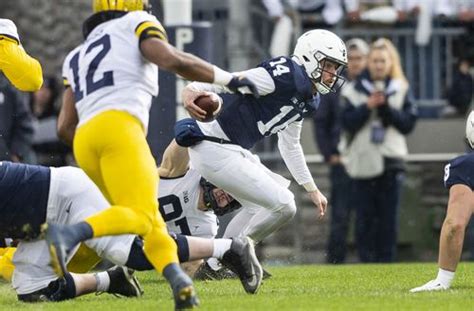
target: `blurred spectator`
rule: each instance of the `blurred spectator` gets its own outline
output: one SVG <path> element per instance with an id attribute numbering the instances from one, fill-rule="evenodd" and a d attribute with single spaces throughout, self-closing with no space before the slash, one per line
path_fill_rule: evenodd
<path id="1" fill-rule="evenodd" d="M 58 84 L 55 78 L 51 77 L 45 77 L 43 85 L 40 89 L 32 94 L 30 103 L 32 112 L 35 118 L 36 124 L 36 130 L 33 139 L 33 147 L 37 155 L 39 164 L 50 166 L 62 166 L 67 165 L 66 158 L 70 151 L 69 147 L 60 142 L 57 136 L 57 130 L 56 130 L 58 114 L 58 110 L 55 105 L 58 97 Z"/>
<path id="2" fill-rule="evenodd" d="M 34 131 L 31 115 L 27 103 L 27 97 L 15 89 L 9 82 L 1 72 L 0 74 L 0 160 L 30 163 L 36 163 L 35 155 L 31 147 L 31 143 Z"/>
<path id="3" fill-rule="evenodd" d="M 289 15 L 288 9 L 285 9 L 284 3 L 280 0 L 261 0 L 267 12 L 270 17 L 274 22 L 274 26 L 273 31 L 270 42 L 269 53 L 271 57 L 275 57 L 283 55 L 289 55 L 291 46 L 294 29 L 292 20 Z"/>
<path id="4" fill-rule="evenodd" d="M 347 12 L 347 17 L 350 22 L 371 22 L 388 24 L 392 24 L 396 22 L 398 18 L 398 14 L 391 0 L 345 0 L 345 4 Z"/>
<path id="5" fill-rule="evenodd" d="M 372 44 L 368 59 L 368 70 L 364 71 L 357 79 L 346 86 L 342 92 L 342 97 L 345 102 L 345 107 L 342 116 L 342 123 L 345 134 L 343 161 L 349 174 L 353 180 L 353 192 L 351 203 L 356 207 L 356 240 L 361 262 L 390 262 L 394 260 L 396 251 L 398 209 L 402 184 L 404 177 L 404 159 L 408 152 L 405 136 L 412 131 L 416 123 L 417 111 L 408 94 L 409 86 L 401 67 L 399 55 L 392 43 L 385 39 L 380 39 Z"/>
<path id="6" fill-rule="evenodd" d="M 338 146 L 341 132 L 340 115 L 341 107 L 339 103 L 340 91 L 336 93 L 331 93 L 321 97 L 320 105 L 313 117 L 316 142 L 326 162 L 330 167 L 330 181 L 331 185 L 330 202 L 331 205 L 330 232 L 327 249 L 327 263 L 344 263 L 346 255 L 346 244 L 352 203 L 350 205 L 351 181 L 345 170 L 341 162 Z M 348 53 L 348 61 L 347 80 L 352 81 L 365 69 L 367 56 L 369 48 L 366 42 L 361 39 L 353 39 L 346 42 Z"/>
<path id="7" fill-rule="evenodd" d="M 464 59 L 459 62 L 456 72 L 455 72 L 452 84 L 449 90 L 448 99 L 450 107 L 451 106 L 455 108 L 457 116 L 465 117 L 466 114 L 471 105 L 472 96 L 473 88 L 473 79 L 469 71 L 470 67 L 469 61 L 466 59 Z"/>

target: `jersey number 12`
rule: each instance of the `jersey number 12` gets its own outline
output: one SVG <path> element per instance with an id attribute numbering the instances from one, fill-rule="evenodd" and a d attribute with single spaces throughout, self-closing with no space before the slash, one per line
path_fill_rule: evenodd
<path id="1" fill-rule="evenodd" d="M 86 76 L 86 90 L 85 88 L 86 95 L 88 95 L 103 87 L 114 85 L 113 71 L 108 71 L 104 72 L 101 78 L 95 81 L 94 80 L 94 75 L 101 62 L 111 49 L 111 43 L 110 36 L 106 34 L 89 45 L 85 53 L 86 55 L 96 48 L 100 48 L 100 50 L 88 65 Z M 79 74 L 79 58 L 80 50 L 71 59 L 69 64 L 72 70 L 74 78 L 74 94 L 76 103 L 84 97 L 84 92 L 81 88 Z"/>

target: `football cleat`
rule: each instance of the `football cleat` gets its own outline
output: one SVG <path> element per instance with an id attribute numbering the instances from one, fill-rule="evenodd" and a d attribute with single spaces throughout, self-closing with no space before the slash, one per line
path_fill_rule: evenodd
<path id="1" fill-rule="evenodd" d="M 256 256 L 253 241 L 248 237 L 241 238 L 233 238 L 230 250 L 225 253 L 221 261 L 223 265 L 238 275 L 244 288 L 247 293 L 255 294 L 258 290 L 262 281 L 263 270 Z"/>
<path id="2" fill-rule="evenodd" d="M 449 286 L 445 286 L 435 279 L 436 280 L 432 280 L 423 285 L 419 287 L 414 288 L 409 291 L 412 293 L 429 291 L 438 291 L 445 290 L 449 289 Z"/>
<path id="3" fill-rule="evenodd" d="M 212 269 L 207 262 L 204 262 L 196 271 L 194 275 L 193 279 L 202 281 L 213 280 L 234 279 L 239 277 L 233 272 L 227 268 L 223 267 L 217 270 Z"/>
<path id="4" fill-rule="evenodd" d="M 178 274 L 170 284 L 171 285 L 175 302 L 175 310 L 191 309 L 195 307 L 199 306 L 199 300 L 194 289 L 192 281 L 186 273 L 182 272 Z"/>
<path id="5" fill-rule="evenodd" d="M 108 293 L 123 297 L 141 297 L 144 292 L 137 278 L 133 275 L 134 271 L 125 267 L 119 266 L 111 267 L 107 272 L 110 278 L 110 285 L 107 291 Z"/>

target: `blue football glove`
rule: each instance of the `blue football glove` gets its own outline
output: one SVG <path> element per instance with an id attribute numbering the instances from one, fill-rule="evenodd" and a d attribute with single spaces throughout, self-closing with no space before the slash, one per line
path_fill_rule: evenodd
<path id="1" fill-rule="evenodd" d="M 237 77 L 239 76 L 234 76 L 230 82 L 227 85 L 228 88 L 235 93 L 242 93 L 241 88 L 247 87 L 255 98 L 259 98 L 260 94 L 259 96 L 258 90 L 255 84 L 247 78 L 243 76 Z"/>

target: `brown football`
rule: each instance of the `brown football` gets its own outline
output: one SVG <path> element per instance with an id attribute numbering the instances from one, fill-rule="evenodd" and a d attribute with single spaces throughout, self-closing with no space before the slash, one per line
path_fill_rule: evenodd
<path id="1" fill-rule="evenodd" d="M 204 120 L 201 121 L 204 122 L 209 122 L 215 119 L 220 111 L 221 107 L 221 101 L 217 94 L 214 98 L 212 96 L 208 95 L 201 95 L 193 102 L 202 109 L 206 111 L 206 116 Z"/>

